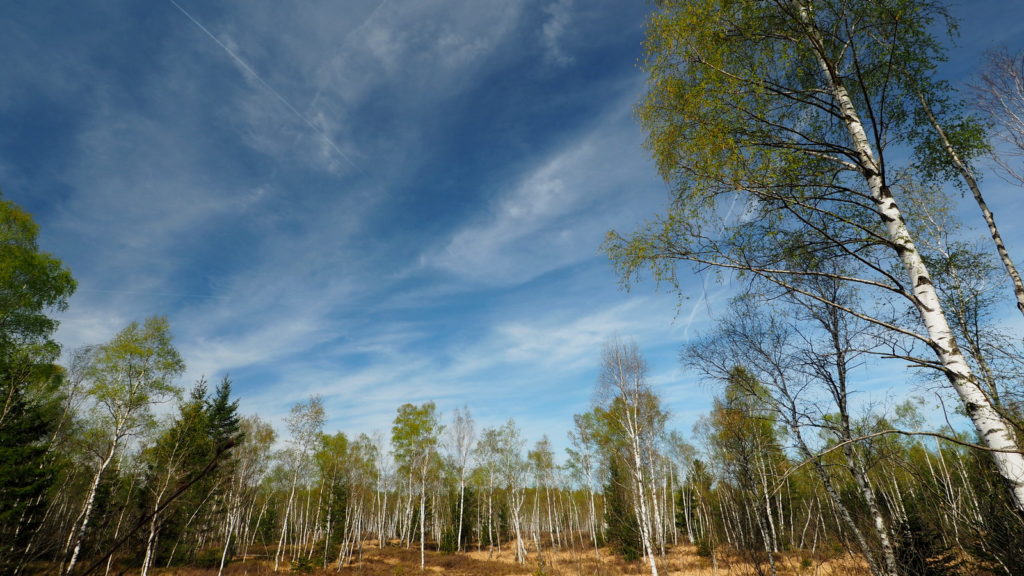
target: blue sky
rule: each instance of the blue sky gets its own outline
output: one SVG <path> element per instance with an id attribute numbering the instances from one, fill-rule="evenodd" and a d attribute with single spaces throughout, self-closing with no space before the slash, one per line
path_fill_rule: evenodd
<path id="1" fill-rule="evenodd" d="M 193 0 L 76 2 L 37 1 L 6 4 L 0 24 L 0 184 L 6 197 L 30 210 L 42 227 L 41 244 L 68 264 L 81 285 L 57 335 L 67 349 L 105 341 L 130 321 L 165 313 L 190 369 L 181 384 L 231 373 L 243 410 L 278 422 L 293 404 L 317 393 L 324 397 L 331 429 L 354 433 L 387 430 L 399 404 L 435 400 L 442 412 L 467 403 L 481 427 L 514 418 L 532 441 L 547 433 L 560 446 L 573 414 L 588 409 L 603 341 L 614 336 L 636 339 L 651 364 L 651 377 L 685 433 L 710 402 L 710 391 L 677 365 L 678 349 L 722 304 L 728 289 L 691 279 L 695 297 L 681 305 L 647 281 L 624 293 L 598 247 L 609 228 L 629 231 L 663 207 L 668 196 L 645 151 L 631 110 L 645 88 L 639 63 L 647 2 L 607 0 L 497 1 L 197 2 Z M 944 71 L 961 82 L 978 66 L 981 50 L 1003 44 L 1020 48 L 1024 7 L 1016 2 L 987 2 L 956 8 L 964 20 L 960 47 Z M 1021 208 L 1008 190 L 990 199 L 997 212 Z"/>

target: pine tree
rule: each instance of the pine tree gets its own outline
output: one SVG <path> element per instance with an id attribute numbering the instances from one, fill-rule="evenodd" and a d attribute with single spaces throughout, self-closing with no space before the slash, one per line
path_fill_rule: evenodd
<path id="1" fill-rule="evenodd" d="M 11 385 L 6 402 L 7 414 L 0 429 L 0 543 L 0 573 L 6 573 L 15 561 L 15 554 L 34 532 L 46 503 L 45 497 L 58 471 L 57 466 L 49 450 L 48 441 L 53 430 L 58 405 L 55 394 L 40 394 L 30 398 L 24 387 Z M 47 387 L 50 392 L 59 380 L 59 374 L 55 373 Z"/>
<path id="2" fill-rule="evenodd" d="M 53 364 L 61 351 L 51 337 L 59 324 L 47 314 L 66 309 L 68 299 L 77 287 L 68 270 L 55 258 L 39 250 L 37 242 L 38 228 L 29 214 L 13 203 L 0 199 L 0 347 L 0 571 L 6 571 L 21 543 L 32 534 L 56 470 L 48 446 L 59 404 L 58 389 L 62 381 Z"/>
<path id="3" fill-rule="evenodd" d="M 225 376 L 214 393 L 213 397 L 206 401 L 205 408 L 209 430 L 209 436 L 213 441 L 214 449 L 221 448 L 229 442 L 237 442 L 241 440 L 240 423 L 241 417 L 237 414 L 239 399 L 231 400 L 231 387 L 232 383 L 229 377 Z"/>
<path id="4" fill-rule="evenodd" d="M 606 526 L 605 530 L 606 542 L 610 548 L 628 562 L 636 562 L 642 557 L 642 544 L 640 538 L 640 531 L 630 494 L 630 481 L 617 458 L 611 458 L 608 465 L 608 480 L 604 487 L 605 519 Z"/>

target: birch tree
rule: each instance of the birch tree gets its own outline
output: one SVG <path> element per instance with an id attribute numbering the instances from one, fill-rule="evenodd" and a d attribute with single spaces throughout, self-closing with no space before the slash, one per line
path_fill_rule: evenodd
<path id="1" fill-rule="evenodd" d="M 550 537 L 553 545 L 557 545 L 558 527 L 552 516 L 551 490 L 555 484 L 554 474 L 555 470 L 554 455 L 551 449 L 549 440 L 545 434 L 527 454 L 528 463 L 534 478 L 534 516 L 532 523 L 534 530 L 535 547 L 540 554 L 543 544 L 543 536 L 544 512 L 546 512 L 549 537 Z"/>
<path id="2" fill-rule="evenodd" d="M 574 416 L 574 429 L 568 432 L 570 447 L 566 449 L 568 460 L 567 464 L 571 473 L 585 490 L 587 494 L 589 533 L 595 552 L 595 558 L 599 559 L 599 540 L 601 540 L 600 528 L 597 518 L 595 502 L 595 484 L 598 472 L 599 458 L 599 447 L 594 429 L 596 425 L 594 421 L 594 416 L 592 412 Z"/>
<path id="3" fill-rule="evenodd" d="M 792 279 L 818 272 L 789 268 L 787 262 L 814 257 L 823 248 L 844 262 L 851 275 L 840 278 L 875 293 L 899 298 L 915 317 L 913 322 L 893 321 L 834 303 L 827 303 L 917 342 L 926 354 L 906 354 L 903 358 L 942 373 L 959 396 L 963 409 L 1024 513 L 1024 461 L 1013 430 L 992 405 L 958 346 L 907 217 L 896 201 L 902 192 L 900 174 L 912 169 L 912 160 L 901 165 L 887 150 L 896 145 L 913 143 L 912 122 L 922 87 L 931 85 L 935 62 L 942 58 L 939 42 L 931 33 L 946 17 L 941 4 L 925 0 L 843 1 L 836 0 L 702 1 L 663 0 L 651 21 L 647 40 L 649 91 L 638 112 L 661 173 L 676 193 L 668 214 L 626 239 L 612 232 L 605 246 L 627 282 L 643 268 L 651 268 L 657 278 L 674 281 L 678 262 L 741 271 L 798 291 Z"/>
<path id="4" fill-rule="evenodd" d="M 602 365 L 598 381 L 597 397 L 602 401 L 604 416 L 607 420 L 613 433 L 622 439 L 626 453 L 622 463 L 627 467 L 632 484 L 634 510 L 639 528 L 643 555 L 646 559 L 652 576 L 657 576 L 658 572 L 653 533 L 654 527 L 651 492 L 651 478 L 649 472 L 654 456 L 655 444 L 663 432 L 666 415 L 660 407 L 660 401 L 647 382 L 647 366 L 636 344 L 612 341 L 605 344 L 602 353 Z"/>
<path id="5" fill-rule="evenodd" d="M 506 424 L 489 434 L 485 433 L 484 437 L 495 441 L 494 445 L 497 475 L 505 492 L 515 543 L 515 559 L 521 564 L 526 563 L 527 555 L 524 530 L 522 524 L 522 514 L 528 475 L 528 467 L 522 453 L 525 443 L 514 421 L 510 419 Z M 497 537 L 500 539 L 500 529 Z"/>
<path id="6" fill-rule="evenodd" d="M 347 506 L 351 490 L 348 471 L 349 461 L 349 440 L 343 432 L 332 434 L 325 434 L 320 437 L 317 448 L 313 456 L 319 474 L 318 503 L 316 507 L 318 516 L 323 513 L 324 549 L 322 565 L 325 569 L 328 562 L 328 556 L 338 542 L 340 548 L 344 548 L 348 516 Z"/>
<path id="7" fill-rule="evenodd" d="M 392 429 L 392 442 L 396 461 L 409 472 L 411 478 L 418 480 L 419 512 L 420 568 L 425 569 L 426 508 L 427 484 L 429 469 L 434 460 L 440 435 L 443 429 L 438 420 L 433 402 L 428 402 L 418 407 L 411 404 L 405 404 L 399 407 Z"/>
<path id="8" fill-rule="evenodd" d="M 982 69 L 979 80 L 975 83 L 972 90 L 976 107 L 981 112 L 994 128 L 994 157 L 1006 175 L 1024 185 L 1024 168 L 1020 165 L 1024 157 L 1024 51 L 1013 53 L 1006 49 L 999 49 L 989 53 L 987 61 Z"/>
<path id="9" fill-rule="evenodd" d="M 239 544 L 244 560 L 249 545 L 252 541 L 249 533 L 253 526 L 259 524 L 256 509 L 258 502 L 259 486 L 265 475 L 272 447 L 276 439 L 276 433 L 272 426 L 255 416 L 240 419 L 239 426 L 241 441 L 238 447 L 232 451 L 233 462 L 230 494 L 228 500 L 228 513 L 229 519 L 218 572 L 218 576 L 222 573 L 227 560 L 233 537 Z"/>
<path id="10" fill-rule="evenodd" d="M 882 513 L 863 459 L 853 441 L 855 436 L 850 410 L 850 397 L 853 391 L 849 375 L 858 357 L 869 347 L 861 327 L 835 309 L 813 300 L 797 310 L 805 313 L 795 318 L 794 310 L 768 306 L 769 302 L 751 295 L 735 300 L 713 333 L 688 346 L 684 355 L 703 372 L 727 385 L 727 395 L 738 396 L 745 402 L 736 404 L 748 411 L 753 402 L 786 426 L 797 453 L 811 464 L 840 518 L 864 557 L 872 574 L 891 576 L 902 573 L 897 565 L 890 522 Z M 855 509 L 868 509 L 877 546 L 870 542 L 848 500 L 844 500 L 827 465 L 817 454 L 812 443 L 819 434 L 842 444 L 847 468 L 862 497 Z M 818 290 L 841 289 L 841 284 L 817 277 Z M 832 293 L 830 299 L 849 302 L 850 297 Z"/>
<path id="11" fill-rule="evenodd" d="M 934 135 L 923 139 L 918 146 L 918 152 L 922 159 L 918 164 L 928 174 L 955 178 L 970 191 L 980 211 L 1005 272 L 1010 279 L 1019 313 L 1024 314 L 1024 282 L 1011 256 L 991 210 L 982 192 L 980 183 L 974 167 L 974 157 L 982 152 L 991 150 L 982 140 L 985 132 L 982 124 L 972 119 L 945 121 L 940 116 L 941 112 L 934 110 L 932 99 L 937 97 L 920 93 L 919 97 L 924 121 L 932 128 Z M 1008 173 L 1019 179 L 1019 175 L 1004 162 L 1000 163 Z M 986 102 L 986 98 L 982 95 L 981 102 Z M 999 162 L 1000 157 L 996 152 L 995 156 Z"/>
<path id="12" fill-rule="evenodd" d="M 461 410 L 457 408 L 453 413 L 451 425 L 448 430 L 449 436 L 449 441 L 448 445 L 452 460 L 457 468 L 459 488 L 458 505 L 458 517 L 456 525 L 457 541 L 456 551 L 462 551 L 463 532 L 462 528 L 464 524 L 463 519 L 465 507 L 465 490 L 470 458 L 473 452 L 476 438 L 474 422 L 468 407 L 464 406 Z"/>
<path id="13" fill-rule="evenodd" d="M 292 407 L 290 414 L 286 419 L 288 430 L 291 436 L 290 441 L 291 446 L 287 454 L 288 461 L 292 471 L 289 492 L 281 525 L 281 530 L 275 555 L 274 570 L 278 570 L 285 553 L 285 545 L 288 534 L 289 523 L 292 519 L 295 502 L 296 491 L 300 476 L 308 465 L 308 458 L 321 438 L 325 417 L 322 398 L 313 395 L 308 401 L 298 403 Z M 292 550 L 293 557 L 296 551 Z"/>
<path id="14" fill-rule="evenodd" d="M 179 408 L 179 414 L 166 429 L 160 431 L 152 445 L 143 451 L 142 457 L 148 464 L 144 501 L 150 512 L 141 576 L 146 576 L 154 561 L 159 530 L 163 520 L 159 508 L 167 494 L 172 490 L 191 472 L 191 468 L 205 464 L 206 416 L 204 410 L 207 391 L 205 381 L 200 380 L 194 387 L 188 399 Z"/>
<path id="15" fill-rule="evenodd" d="M 485 428 L 481 434 L 474 453 L 478 473 L 479 489 L 486 493 L 486 533 L 482 529 L 481 534 L 485 534 L 488 547 L 488 559 L 492 557 L 495 547 L 500 554 L 501 541 L 500 526 L 495 527 L 495 506 L 494 499 L 496 489 L 499 485 L 499 459 L 502 447 L 502 437 L 501 430 L 496 428 Z"/>
<path id="16" fill-rule="evenodd" d="M 186 365 L 173 345 L 168 322 L 164 317 L 150 317 L 141 325 L 134 322 L 121 331 L 108 343 L 98 348 L 88 369 L 88 394 L 94 403 L 92 434 L 96 440 L 92 476 L 83 504 L 67 540 L 71 552 L 65 571 L 68 575 L 72 574 L 89 527 L 97 490 L 103 475 L 128 438 L 139 432 L 151 422 L 153 404 L 180 393 L 172 380 L 184 371 Z"/>
<path id="17" fill-rule="evenodd" d="M 763 402 L 764 389 L 749 378 L 749 373 L 741 369 L 732 372 L 721 396 L 715 398 L 713 409 L 707 420 L 709 448 L 726 481 L 726 489 L 736 505 L 733 517 L 734 546 L 743 553 L 757 566 L 767 561 L 771 575 L 777 574 L 776 557 L 779 551 L 778 527 L 774 519 L 776 509 L 771 497 L 776 482 L 781 476 L 784 459 L 775 417 Z"/>

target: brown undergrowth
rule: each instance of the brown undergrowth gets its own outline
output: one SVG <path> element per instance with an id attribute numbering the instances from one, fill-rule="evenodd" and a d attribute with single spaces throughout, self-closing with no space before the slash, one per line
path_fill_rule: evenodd
<path id="1" fill-rule="evenodd" d="M 317 568 L 303 573 L 316 575 L 413 576 L 420 574 L 440 574 L 458 576 L 620 576 L 650 574 L 650 570 L 645 563 L 627 563 L 606 550 L 544 550 L 540 554 L 531 549 L 524 565 L 515 561 L 513 547 L 503 545 L 501 551 L 473 548 L 464 553 L 446 554 L 431 550 L 426 551 L 426 566 L 423 573 L 419 567 L 420 557 L 418 548 L 406 548 L 394 545 L 379 550 L 374 543 L 365 543 L 362 557 L 338 570 L 335 564 L 325 569 Z M 699 556 L 695 547 L 681 544 L 668 551 L 658 564 L 660 576 L 743 576 L 769 573 L 767 563 L 758 568 L 736 555 L 718 553 L 713 564 L 711 558 Z M 869 574 L 862 560 L 848 556 L 827 557 L 797 553 L 785 553 L 777 556 L 776 562 L 779 576 L 859 576 Z M 256 555 L 244 561 L 236 560 L 225 567 L 224 576 L 243 576 L 273 573 L 272 551 L 270 555 Z M 215 576 L 218 570 L 189 567 L 172 567 L 149 570 L 155 576 Z M 281 565 L 281 573 L 301 573 L 290 570 L 291 564 L 286 562 Z M 135 575 L 137 570 L 111 572 L 115 574 Z"/>

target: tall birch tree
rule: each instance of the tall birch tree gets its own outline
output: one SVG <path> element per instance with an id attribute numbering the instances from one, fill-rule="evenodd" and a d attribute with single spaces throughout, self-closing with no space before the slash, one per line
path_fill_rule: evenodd
<path id="1" fill-rule="evenodd" d="M 462 551 L 463 531 L 463 519 L 465 508 L 465 490 L 470 458 L 473 452 L 476 438 L 474 421 L 468 408 L 465 406 L 461 409 L 455 409 L 452 418 L 452 423 L 448 431 L 448 449 L 457 470 L 459 486 L 458 508 L 456 551 Z"/>
<path id="2" fill-rule="evenodd" d="M 500 428 L 487 431 L 484 437 L 494 441 L 493 448 L 495 452 L 497 474 L 506 495 L 512 530 L 515 538 L 515 559 L 521 564 L 525 563 L 527 556 L 524 540 L 525 536 L 522 520 L 522 514 L 529 469 L 522 452 L 525 442 L 517 425 L 511 418 Z M 498 539 L 501 537 L 499 528 Z"/>
<path id="3" fill-rule="evenodd" d="M 295 502 L 296 491 L 300 476 L 308 465 L 309 456 L 321 438 L 325 417 L 322 398 L 313 395 L 308 401 L 298 403 L 292 407 L 290 414 L 286 419 L 288 429 L 291 436 L 290 441 L 291 446 L 286 454 L 292 472 L 289 491 L 281 527 L 275 559 L 274 570 L 278 570 L 285 553 L 289 524 L 292 519 Z M 299 551 L 293 550 L 293 556 Z"/>
<path id="4" fill-rule="evenodd" d="M 983 114 L 993 127 L 994 147 L 994 157 L 1006 175 L 1024 185 L 1024 168 L 1020 165 L 1024 157 L 1024 51 L 1014 52 L 1004 49 L 990 52 L 979 79 L 972 88 L 976 108 Z"/>
<path id="5" fill-rule="evenodd" d="M 426 506 L 428 473 L 435 458 L 440 435 L 443 429 L 437 416 L 434 402 L 429 402 L 419 406 L 405 404 L 399 407 L 392 429 L 392 442 L 396 461 L 407 470 L 411 478 L 415 477 L 418 485 L 419 511 L 420 569 L 425 570 Z"/>
<path id="6" fill-rule="evenodd" d="M 589 531 L 595 552 L 595 558 L 599 559 L 600 526 L 597 520 L 595 501 L 595 481 L 598 473 L 599 453 L 599 447 L 594 429 L 596 425 L 592 411 L 581 415 L 574 415 L 574 429 L 568 432 L 570 447 L 566 448 L 568 458 L 567 465 L 572 475 L 576 477 L 581 486 L 586 490 L 587 495 Z"/>
<path id="7" fill-rule="evenodd" d="M 602 350 L 602 365 L 598 381 L 597 397 L 602 401 L 603 407 L 602 413 L 609 424 L 610 432 L 620 440 L 625 451 L 622 463 L 627 467 L 632 484 L 633 496 L 632 501 L 639 529 L 643 555 L 646 559 L 652 576 L 658 575 L 653 533 L 655 529 L 650 469 L 655 456 L 655 445 L 663 433 L 667 416 L 660 407 L 660 401 L 647 382 L 647 365 L 636 344 L 632 342 L 609 341 Z"/>
<path id="8" fill-rule="evenodd" d="M 978 436 L 1013 495 L 1018 508 L 1024 513 L 1024 459 L 1013 430 L 992 405 L 956 342 L 911 224 L 912 214 L 900 208 L 896 198 L 907 191 L 900 176 L 913 168 L 913 158 L 901 165 L 889 149 L 913 143 L 913 122 L 921 88 L 931 86 L 935 63 L 943 56 L 934 29 L 946 19 L 943 4 L 927 0 L 742 0 L 663 0 L 650 22 L 647 44 L 649 91 L 638 112 L 661 173 L 676 193 L 668 213 L 628 239 L 611 232 L 606 248 L 627 282 L 647 266 L 661 279 L 675 281 L 677 263 L 741 271 L 799 292 L 792 279 L 821 272 L 790 267 L 787 263 L 817 257 L 819 250 L 843 261 L 850 275 L 840 277 L 880 296 L 898 298 L 913 314 L 914 322 L 875 316 L 868 310 L 847 309 L 832 301 L 827 303 L 912 340 L 930 353 L 903 354 L 905 359 L 943 374 L 957 395 Z"/>
<path id="9" fill-rule="evenodd" d="M 92 475 L 83 504 L 67 540 L 71 552 L 65 571 L 68 575 L 72 574 L 89 527 L 97 491 L 102 477 L 128 438 L 139 432 L 152 422 L 152 404 L 181 393 L 172 380 L 184 371 L 186 365 L 173 345 L 168 321 L 162 317 L 150 317 L 141 325 L 135 321 L 121 331 L 108 343 L 97 349 L 87 370 L 88 394 L 94 403 L 91 435 L 96 439 Z"/>

